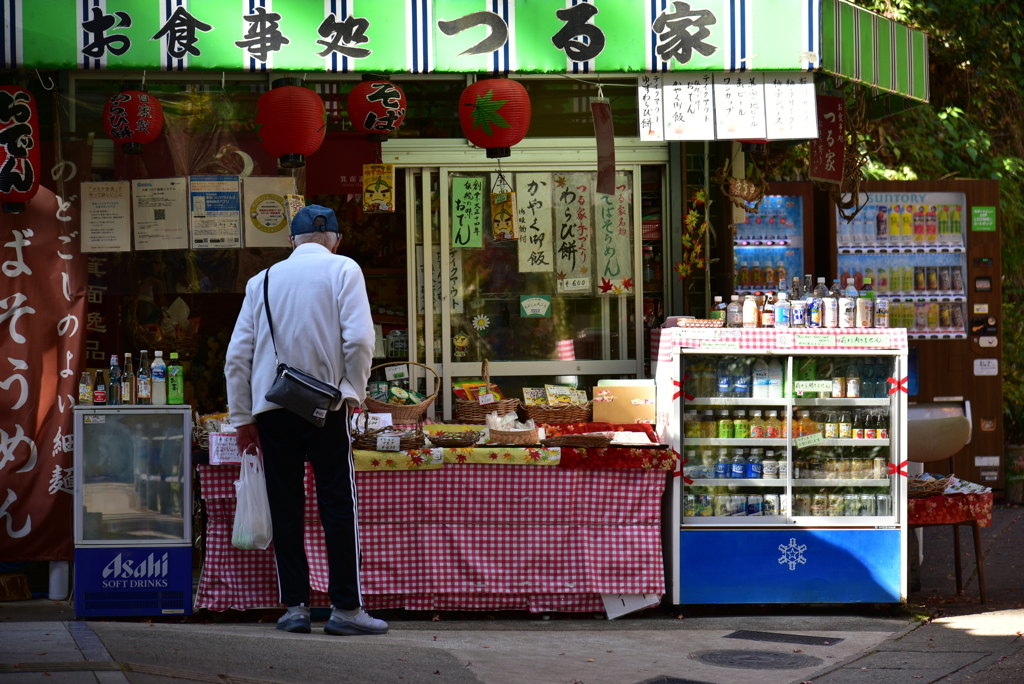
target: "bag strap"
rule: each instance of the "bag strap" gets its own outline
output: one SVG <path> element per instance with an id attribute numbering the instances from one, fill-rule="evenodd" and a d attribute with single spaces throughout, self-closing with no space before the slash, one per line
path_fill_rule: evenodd
<path id="1" fill-rule="evenodd" d="M 275 353 L 275 365 L 280 365 L 276 344 L 276 340 L 274 335 L 274 331 L 271 313 L 269 306 L 269 288 L 268 284 L 269 278 L 269 272 L 270 268 L 269 267 L 265 273 L 263 291 L 264 289 L 264 302 L 265 310 L 268 321 L 271 337 Z"/>

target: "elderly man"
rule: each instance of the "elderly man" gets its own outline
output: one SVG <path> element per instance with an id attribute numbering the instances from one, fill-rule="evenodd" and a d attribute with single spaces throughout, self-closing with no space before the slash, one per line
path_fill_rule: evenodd
<path id="1" fill-rule="evenodd" d="M 310 461 L 315 475 L 317 498 L 326 540 L 329 570 L 328 592 L 334 609 L 323 630 L 334 635 L 385 634 L 389 625 L 368 615 L 361 607 L 357 502 L 349 427 L 350 410 L 363 401 L 372 361 L 375 337 L 364 280 L 359 266 L 352 259 L 336 254 L 340 239 L 338 223 L 333 210 L 313 204 L 298 211 L 292 223 L 290 241 L 293 251 L 289 258 L 250 279 L 227 352 L 225 367 L 231 422 L 236 426 L 238 446 L 243 450 L 255 444 L 262 453 L 272 520 L 281 602 L 289 608 L 276 627 L 291 632 L 310 633 L 310 578 L 304 543 L 304 462 Z M 265 399 L 276 373 L 276 358 L 339 388 L 344 399 L 341 409 L 328 413 L 323 428 Z M 273 341 L 264 302 L 264 280 L 268 275 L 268 301 L 273 327 Z"/>

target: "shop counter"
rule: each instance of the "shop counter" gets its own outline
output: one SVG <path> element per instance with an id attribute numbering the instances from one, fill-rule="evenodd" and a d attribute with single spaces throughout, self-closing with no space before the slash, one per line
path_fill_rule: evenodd
<path id="1" fill-rule="evenodd" d="M 429 449 L 398 452 L 355 451 L 358 490 L 364 603 L 367 609 L 399 608 L 413 610 L 514 610 L 574 612 L 605 610 L 601 594 L 664 594 L 665 584 L 661 538 L 661 503 L 668 473 L 679 456 L 670 450 L 635 448 L 527 448 L 482 447 L 462 449 Z M 230 546 L 238 465 L 199 465 L 201 493 L 207 512 L 204 564 L 194 607 L 217 611 L 279 607 L 273 548 L 245 552 Z M 307 464 L 305 544 L 310 563 L 313 606 L 327 606 L 327 566 L 311 468 Z"/>

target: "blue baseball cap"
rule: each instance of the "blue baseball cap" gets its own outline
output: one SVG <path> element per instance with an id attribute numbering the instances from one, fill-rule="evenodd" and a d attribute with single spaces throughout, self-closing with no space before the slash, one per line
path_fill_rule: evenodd
<path id="1" fill-rule="evenodd" d="M 318 205 L 309 205 L 301 209 L 295 216 L 291 224 L 291 236 L 316 232 L 340 232 L 336 215 L 332 209 Z"/>

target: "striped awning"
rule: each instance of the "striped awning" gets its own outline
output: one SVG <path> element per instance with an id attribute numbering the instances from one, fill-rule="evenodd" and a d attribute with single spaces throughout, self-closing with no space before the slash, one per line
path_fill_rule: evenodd
<path id="1" fill-rule="evenodd" d="M 926 34 L 852 4 L 846 0 L 822 0 L 821 9 L 822 42 L 820 71 L 871 87 L 878 97 L 873 101 L 871 115 L 875 117 L 898 112 L 928 101 L 930 97 L 928 51 L 928 38 Z"/>

